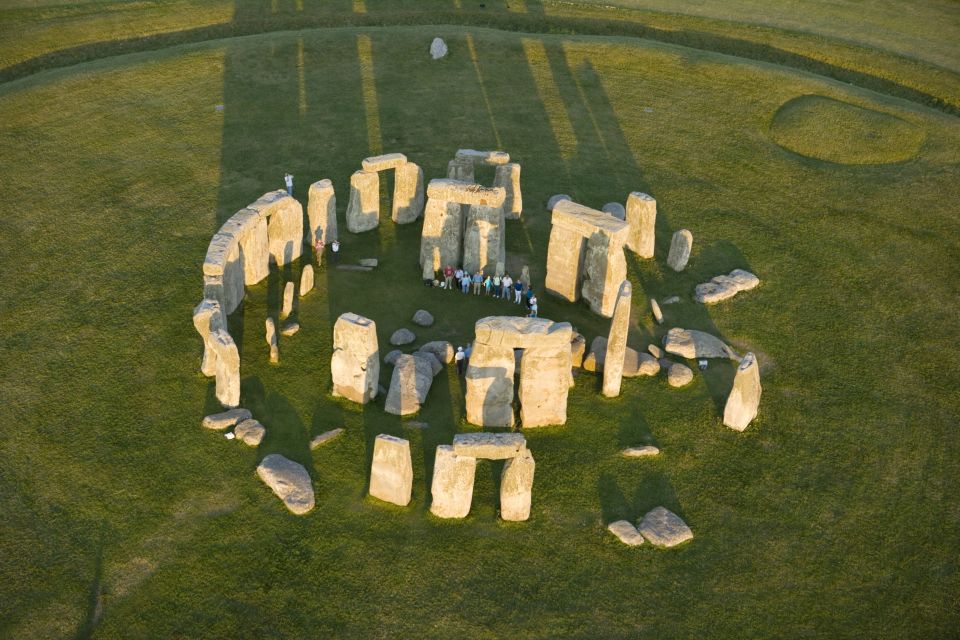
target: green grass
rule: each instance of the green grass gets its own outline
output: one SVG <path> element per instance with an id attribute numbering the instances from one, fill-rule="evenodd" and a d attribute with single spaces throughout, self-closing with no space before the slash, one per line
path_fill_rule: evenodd
<path id="1" fill-rule="evenodd" d="M 517 34 L 472 27 L 318 29 L 222 40 L 112 58 L 47 72 L 0 86 L 0 172 L 8 194 L 0 204 L 0 381 L 9 422 L 0 432 L 0 636 L 9 637 L 781 637 L 947 637 L 958 627 L 960 504 L 958 497 L 957 201 L 960 196 L 960 128 L 954 116 L 782 67 L 631 38 Z M 294 172 L 299 196 L 310 181 L 329 176 L 337 187 L 342 228 L 349 176 L 372 150 L 357 41 L 370 37 L 381 146 L 404 152 L 437 178 L 456 147 L 503 148 L 523 165 L 524 220 L 508 223 L 509 270 L 528 264 L 541 291 L 549 223 L 543 204 L 555 192 L 595 207 L 642 189 L 659 199 L 657 260 L 628 260 L 635 293 L 630 343 L 641 349 L 672 325 L 709 330 L 761 358 L 764 392 L 760 416 L 743 435 L 722 427 L 719 416 L 733 370 L 719 361 L 685 390 L 672 390 L 662 378 L 626 380 L 619 399 L 603 399 L 597 378 L 583 373 L 571 391 L 568 425 L 527 433 L 537 465 L 532 518 L 525 524 L 496 519 L 496 464 L 480 464 L 472 512 L 464 521 L 440 522 L 427 513 L 432 450 L 465 429 L 461 384 L 450 370 L 436 379 L 421 417 L 432 427 L 414 431 L 376 404 L 362 408 L 329 397 L 330 325 L 347 309 L 375 319 L 381 344 L 421 306 L 438 319 L 417 337 L 467 342 L 478 316 L 515 312 L 514 306 L 423 289 L 416 264 L 419 224 L 344 235 L 345 260 L 378 255 L 382 266 L 372 275 L 325 270 L 297 310 L 302 332 L 281 342 L 281 364 L 269 365 L 261 324 L 298 266 L 252 289 L 231 324 L 243 351 L 243 401 L 268 428 L 257 451 L 200 428 L 201 417 L 216 408 L 211 381 L 198 375 L 200 344 L 189 317 L 201 294 L 200 267 L 209 238 L 223 220 Z M 810 160 L 784 150 L 770 136 L 770 124 L 783 105 L 808 94 L 887 114 L 872 125 L 892 136 L 903 121 L 925 136 L 915 155 L 897 164 L 846 166 Z M 364 498 L 372 440 L 383 431 L 412 439 L 415 499 L 405 510 Z M 636 518 L 660 503 L 682 515 L 696 532 L 692 543 L 670 552 L 622 547 L 603 528 L 611 519 Z M 315 481 L 317 508 L 304 518 L 290 515 L 253 473 L 258 460 L 274 451 L 306 464 Z M 709 309 L 688 301 L 694 285 L 739 266 L 759 274 L 762 286 Z M 573 322 L 590 340 L 609 326 L 586 309 L 540 295 L 542 317 Z M 671 233 L 682 227 L 694 232 L 689 270 L 675 275 L 664 263 Z M 647 297 L 684 296 L 657 327 L 647 313 Z M 664 451 L 656 460 L 624 460 L 620 448 L 650 441 Z M 306 444 L 313 435 L 343 424 L 347 434 L 313 453 Z M 450 43 L 451 57 L 435 63 L 424 52 L 438 33 Z"/>

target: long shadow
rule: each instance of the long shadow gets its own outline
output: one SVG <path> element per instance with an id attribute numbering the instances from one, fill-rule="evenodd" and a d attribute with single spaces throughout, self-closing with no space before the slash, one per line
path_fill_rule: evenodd
<path id="1" fill-rule="evenodd" d="M 101 587 L 103 575 L 103 563 L 106 523 L 104 522 L 100 527 L 92 578 L 88 592 L 84 618 L 79 627 L 74 637 L 77 640 L 87 640 L 91 638 L 102 613 L 101 600 Z"/>

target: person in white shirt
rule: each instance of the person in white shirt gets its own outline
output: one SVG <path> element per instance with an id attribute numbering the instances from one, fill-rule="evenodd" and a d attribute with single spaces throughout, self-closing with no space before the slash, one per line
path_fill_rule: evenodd
<path id="1" fill-rule="evenodd" d="M 510 274 L 505 274 L 501 281 L 502 290 L 501 291 L 501 297 L 507 299 L 508 299 L 512 292 L 513 281 L 509 275 Z"/>
<path id="2" fill-rule="evenodd" d="M 293 196 L 293 178 L 292 174 L 286 173 L 284 179 L 287 191 L 290 196 Z"/>
<path id="3" fill-rule="evenodd" d="M 332 259 L 334 263 L 339 263 L 339 258 L 340 244 L 338 240 L 334 240 L 331 245 Z"/>
<path id="4" fill-rule="evenodd" d="M 458 376 L 463 376 L 463 373 L 465 356 L 462 345 L 456 349 L 455 360 L 457 368 Z"/>

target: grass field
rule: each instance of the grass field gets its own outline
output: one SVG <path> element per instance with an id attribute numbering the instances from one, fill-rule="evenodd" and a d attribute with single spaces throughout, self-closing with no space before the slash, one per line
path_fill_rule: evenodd
<path id="1" fill-rule="evenodd" d="M 0 84 L 0 327 L 0 397 L 10 417 L 0 436 L 0 638 L 427 637 L 952 637 L 960 626 L 960 487 L 958 303 L 960 125 L 948 112 L 785 66 L 635 37 L 524 32 L 468 25 L 335 26 L 282 30 L 282 17 L 255 17 L 252 3 L 230 8 L 226 21 L 261 20 L 264 32 L 114 54 L 111 47 L 144 12 L 168 10 L 174 2 L 87 5 L 100 42 L 80 64 L 44 63 L 46 69 Z M 537 464 L 532 517 L 527 523 L 503 523 L 496 518 L 498 465 L 481 462 L 470 517 L 440 522 L 428 513 L 432 451 L 465 429 L 462 384 L 451 369 L 436 378 L 417 430 L 382 410 L 382 400 L 363 408 L 330 397 L 331 322 L 347 309 L 375 319 L 381 345 L 421 307 L 438 319 L 418 340 L 468 341 L 477 317 L 519 312 L 509 304 L 423 289 L 418 271 L 419 224 L 395 227 L 384 214 L 378 231 L 356 236 L 342 231 L 345 259 L 379 256 L 381 268 L 370 274 L 325 270 L 295 313 L 304 329 L 280 343 L 281 364 L 268 364 L 261 323 L 279 304 L 283 273 L 251 289 L 230 323 L 242 351 L 243 403 L 268 427 L 267 437 L 256 451 L 200 428 L 201 417 L 217 408 L 211 381 L 199 375 L 200 342 L 189 317 L 202 292 L 200 267 L 210 237 L 227 217 L 294 173 L 303 203 L 308 182 L 330 177 L 337 189 L 342 230 L 349 175 L 373 152 L 402 151 L 438 178 L 457 147 L 502 148 L 523 165 L 524 218 L 507 224 L 508 271 L 530 265 L 542 317 L 573 322 L 588 338 L 606 334 L 609 321 L 541 293 L 550 220 L 543 204 L 556 192 L 595 207 L 642 189 L 658 199 L 656 260 L 627 259 L 634 292 L 630 344 L 642 349 L 673 325 L 707 330 L 760 357 L 764 390 L 759 418 L 741 435 L 719 423 L 733 368 L 717 361 L 687 389 L 670 389 L 663 377 L 626 380 L 619 399 L 603 399 L 596 376 L 582 374 L 571 391 L 568 424 L 526 433 Z M 414 497 L 410 508 L 389 507 L 365 497 L 372 440 L 379 432 L 409 437 L 414 453 Z M 626 548 L 604 530 L 612 519 L 637 518 L 658 504 L 678 512 L 697 538 L 672 551 Z M 314 479 L 318 507 L 306 517 L 291 516 L 253 473 L 259 459 L 275 451 L 304 464 Z M 690 302 L 693 285 L 740 266 L 760 275 L 761 287 L 709 309 Z M 678 275 L 664 265 L 670 237 L 680 227 L 694 232 L 694 250 L 688 270 Z M 43 12 L 78 8 L 8 9 L 57 44 L 56 19 Z M 683 296 L 658 327 L 648 315 L 648 297 Z M 656 460 L 624 460 L 619 449 L 649 442 L 662 448 Z M 347 434 L 311 453 L 309 438 L 339 425 Z M 436 34 L 448 40 L 450 58 L 432 62 L 425 51 Z M 114 32 L 103 21 L 113 8 L 132 18 Z M 191 20 L 199 27 L 221 19 L 215 5 Z M 417 13 L 397 10 L 396 21 L 417 22 Z M 334 2 L 336 11 L 354 12 L 357 3 Z"/>

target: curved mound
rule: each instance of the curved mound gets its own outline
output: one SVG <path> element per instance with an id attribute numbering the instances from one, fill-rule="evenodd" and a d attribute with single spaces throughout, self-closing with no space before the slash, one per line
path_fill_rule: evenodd
<path id="1" fill-rule="evenodd" d="M 911 159 L 916 155 L 924 139 L 924 132 L 920 127 L 892 115 L 818 95 L 804 95 L 784 103 L 776 113 L 770 127 L 771 138 L 781 147 L 804 156 L 834 163 L 851 165 L 896 163 Z"/>

